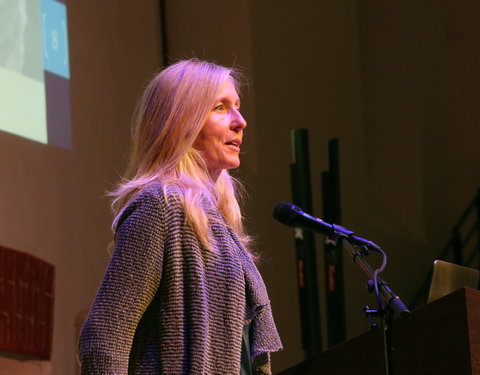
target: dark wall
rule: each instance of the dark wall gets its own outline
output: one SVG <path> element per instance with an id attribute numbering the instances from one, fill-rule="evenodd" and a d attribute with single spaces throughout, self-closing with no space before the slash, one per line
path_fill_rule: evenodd
<path id="1" fill-rule="evenodd" d="M 194 54 L 228 64 L 234 60 L 245 66 L 252 82 L 244 100 L 248 101 L 246 143 L 240 174 L 246 182 L 251 196 L 247 203 L 249 226 L 257 238 L 257 244 L 265 259 L 261 266 L 268 287 L 285 350 L 273 356 L 275 369 L 279 370 L 302 360 L 292 230 L 274 222 L 271 216 L 273 208 L 279 200 L 291 200 L 289 166 L 292 161 L 290 131 L 295 128 L 305 128 L 309 130 L 314 196 L 314 213 L 321 217 L 322 209 L 319 176 L 327 167 L 327 140 L 338 136 L 340 143 L 343 224 L 381 245 L 389 254 L 389 263 L 384 277 L 405 302 L 409 302 L 424 279 L 435 257 L 449 238 L 449 231 L 480 185 L 477 117 L 479 111 L 474 90 L 479 77 L 478 13 L 476 2 L 406 2 L 391 4 L 378 1 L 321 2 L 307 1 L 298 6 L 286 1 L 271 4 L 255 1 L 227 6 L 215 1 L 206 6 L 201 1 L 178 2 L 166 1 L 166 18 L 170 53 L 174 57 Z M 347 316 L 348 337 L 353 337 L 369 328 L 360 308 L 373 300 L 366 294 L 364 274 L 345 256 Z M 318 270 L 323 268 L 323 245 L 320 236 L 317 243 Z M 323 274 L 319 273 L 319 280 L 322 314 L 324 318 Z M 323 317 L 322 322 L 324 333 L 327 325 Z M 372 265 L 379 262 L 372 256 Z"/>

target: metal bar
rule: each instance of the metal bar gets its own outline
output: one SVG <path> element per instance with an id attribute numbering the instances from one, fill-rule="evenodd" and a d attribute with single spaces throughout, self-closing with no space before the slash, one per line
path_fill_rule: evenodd
<path id="1" fill-rule="evenodd" d="M 460 227 L 467 218 L 470 213 L 476 208 L 478 213 L 480 209 L 479 205 L 480 205 L 479 200 L 480 202 L 479 194 L 480 196 L 480 189 L 478 189 L 476 196 L 475 196 L 461 215 L 457 221 L 457 222 L 454 227 Z"/>

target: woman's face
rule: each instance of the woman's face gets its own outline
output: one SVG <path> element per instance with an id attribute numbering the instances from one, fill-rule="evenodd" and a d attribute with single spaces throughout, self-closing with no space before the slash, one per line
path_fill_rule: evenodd
<path id="1" fill-rule="evenodd" d="M 230 169 L 238 167 L 240 164 L 239 153 L 243 135 L 243 130 L 247 125 L 239 110 L 240 106 L 240 100 L 231 79 L 227 79 L 221 86 L 213 107 L 195 143 L 195 148 L 203 153 L 212 179 L 216 180 L 223 169 Z"/>

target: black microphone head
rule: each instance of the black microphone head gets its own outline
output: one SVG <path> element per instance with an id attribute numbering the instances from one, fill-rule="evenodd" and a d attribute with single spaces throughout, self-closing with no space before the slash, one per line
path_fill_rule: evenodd
<path id="1" fill-rule="evenodd" d="M 279 202 L 274 209 L 273 216 L 276 220 L 285 225 L 290 226 L 294 226 L 295 222 L 295 219 L 298 215 L 296 211 L 298 207 L 290 203 L 284 202 Z"/>

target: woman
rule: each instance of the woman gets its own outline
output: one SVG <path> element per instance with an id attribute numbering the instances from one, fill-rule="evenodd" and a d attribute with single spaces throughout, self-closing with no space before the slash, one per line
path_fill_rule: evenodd
<path id="1" fill-rule="evenodd" d="M 281 349 L 281 343 L 272 317 L 268 295 L 249 248 L 249 238 L 243 230 L 241 213 L 235 194 L 235 182 L 226 170 L 240 166 L 239 152 L 246 123 L 239 111 L 238 76 L 234 70 L 199 60 L 179 61 L 159 73 L 147 87 L 137 109 L 131 158 L 126 178 L 113 195 L 115 242 L 113 254 L 88 317 L 83 327 L 79 343 L 79 353 L 83 374 L 271 374 L 269 353 Z"/>

